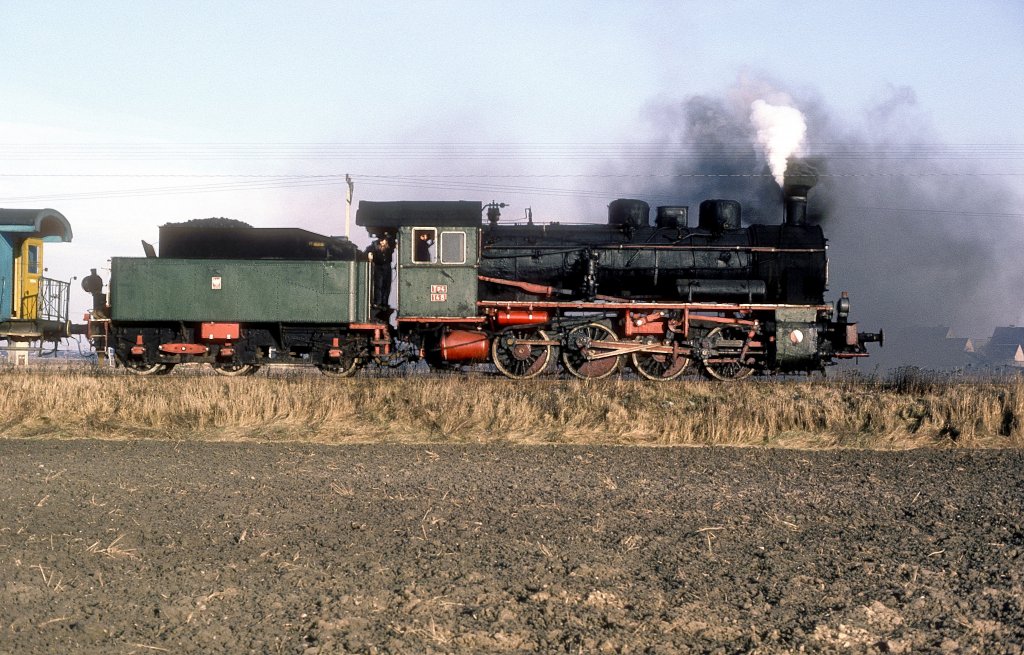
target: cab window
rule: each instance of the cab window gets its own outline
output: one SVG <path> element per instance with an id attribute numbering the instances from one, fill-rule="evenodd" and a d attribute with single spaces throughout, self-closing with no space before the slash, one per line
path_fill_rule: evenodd
<path id="1" fill-rule="evenodd" d="M 442 232 L 440 238 L 440 253 L 441 263 L 448 264 L 463 264 L 466 260 L 466 235 L 462 232 Z"/>
<path id="2" fill-rule="evenodd" d="M 27 270 L 28 274 L 39 274 L 39 246 L 35 245 L 29 245 L 27 249 Z"/>
<path id="3" fill-rule="evenodd" d="M 434 246 L 437 231 L 433 228 L 417 228 L 413 230 L 412 261 L 415 263 L 433 263 L 436 259 Z"/>

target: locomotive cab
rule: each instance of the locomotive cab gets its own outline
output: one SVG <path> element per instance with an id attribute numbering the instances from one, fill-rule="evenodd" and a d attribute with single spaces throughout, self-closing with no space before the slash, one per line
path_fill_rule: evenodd
<path id="1" fill-rule="evenodd" d="M 480 227 L 471 226 L 447 226 L 441 227 L 403 226 L 398 228 L 398 305 L 400 321 L 422 319 L 467 317 L 476 314 L 477 290 L 477 266 L 479 258 Z"/>
<path id="2" fill-rule="evenodd" d="M 482 204 L 478 202 L 455 201 L 413 202 L 378 202 L 362 201 L 355 221 L 376 236 L 391 233 L 397 234 L 398 305 L 399 325 L 444 322 L 474 322 L 477 314 L 478 286 L 478 269 L 480 254 Z"/>

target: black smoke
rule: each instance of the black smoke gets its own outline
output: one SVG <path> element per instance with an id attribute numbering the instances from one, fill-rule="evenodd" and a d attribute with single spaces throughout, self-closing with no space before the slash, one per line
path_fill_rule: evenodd
<path id="1" fill-rule="evenodd" d="M 654 139 L 665 147 L 662 160 L 673 161 L 667 177 L 661 172 L 651 178 L 659 181 L 646 191 L 645 197 L 664 199 L 679 199 L 694 207 L 703 199 L 722 198 L 741 201 L 744 223 L 778 222 L 782 217 L 781 190 L 771 176 L 766 160 L 755 140 L 756 133 L 750 121 L 749 102 L 746 112 L 721 97 L 693 96 L 677 104 L 652 108 L 647 114 L 656 128 Z"/>
<path id="2" fill-rule="evenodd" d="M 653 106 L 648 114 L 656 139 L 665 144 L 666 152 L 677 153 L 669 170 L 652 170 L 651 197 L 677 197 L 694 207 L 704 197 L 732 198 L 742 202 L 744 223 L 779 222 L 782 215 L 782 192 L 769 173 L 750 121 L 750 104 L 758 98 L 799 108 L 808 122 L 806 155 L 820 162 L 820 183 L 809 193 L 809 217 L 821 223 L 830 242 L 831 296 L 848 289 L 863 330 L 944 324 L 963 336 L 987 336 L 994 326 L 1018 323 L 1024 315 L 1024 228 L 1019 194 L 1001 174 L 1015 163 L 987 159 L 985 153 L 949 143 L 937 134 L 911 88 L 893 88 L 856 115 L 840 115 L 814 92 L 786 89 L 776 82 L 746 80 L 718 95 L 693 97 Z"/>

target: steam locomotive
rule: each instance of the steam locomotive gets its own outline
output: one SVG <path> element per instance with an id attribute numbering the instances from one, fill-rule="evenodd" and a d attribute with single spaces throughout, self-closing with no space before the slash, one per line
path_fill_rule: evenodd
<path id="1" fill-rule="evenodd" d="M 347 240 L 291 229 L 173 225 L 161 227 L 160 254 L 150 249 L 146 258 L 114 258 L 108 296 L 96 279 L 85 278 L 96 299 L 89 326 L 98 350 L 110 347 L 124 367 L 141 374 L 166 373 L 179 363 L 210 363 L 221 375 L 249 375 L 265 364 L 314 365 L 327 374 L 349 375 L 368 363 L 390 366 L 421 359 L 438 368 L 488 362 L 508 378 L 525 379 L 561 368 L 580 379 L 602 379 L 629 365 L 641 378 L 669 381 L 692 369 L 720 380 L 738 380 L 757 372 L 815 372 L 838 359 L 867 357 L 866 343 L 883 341 L 882 333 L 863 333 L 849 320 L 850 302 L 846 292 L 832 305 L 827 303 L 827 245 L 821 227 L 807 222 L 807 195 L 817 180 L 812 168 L 791 165 L 783 189 L 783 224 L 742 226 L 740 204 L 715 198 L 700 203 L 696 225 L 690 227 L 688 206 L 657 207 L 653 226 L 648 203 L 623 198 L 610 203 L 607 224 L 506 224 L 497 202 L 360 202 L 355 222 L 373 236 L 397 244 L 397 314 L 373 295 L 373 278 L 381 270 Z"/>

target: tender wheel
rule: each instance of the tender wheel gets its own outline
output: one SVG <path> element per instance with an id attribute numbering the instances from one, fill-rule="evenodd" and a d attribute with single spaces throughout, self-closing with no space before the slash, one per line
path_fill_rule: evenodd
<path id="1" fill-rule="evenodd" d="M 535 377 L 543 372 L 551 359 L 552 347 L 519 343 L 516 341 L 536 339 L 548 340 L 549 336 L 543 331 L 521 330 L 513 330 L 501 334 L 493 339 L 491 349 L 492 360 L 498 370 L 504 375 L 513 379 L 527 379 Z"/>
<path id="2" fill-rule="evenodd" d="M 754 369 L 740 363 L 737 358 L 736 360 L 712 363 L 704 362 L 704 372 L 709 378 L 725 381 L 736 381 L 744 379 L 753 374 Z M 739 354 L 738 349 L 742 347 L 745 335 L 732 328 L 716 327 L 708 333 L 706 340 L 711 348 L 721 348 L 724 344 L 727 357 L 729 352 L 729 346 L 723 342 L 733 341 L 738 342 L 737 351 L 735 355 Z"/>
<path id="3" fill-rule="evenodd" d="M 566 338 L 566 347 L 562 354 L 562 361 L 567 370 L 575 377 L 594 380 L 606 378 L 611 375 L 619 368 L 621 356 L 610 356 L 594 359 L 601 351 L 591 349 L 591 343 L 595 341 L 618 341 L 617 337 L 611 329 L 601 324 L 592 323 L 575 328 L 569 332 Z"/>
<path id="4" fill-rule="evenodd" d="M 258 371 L 260 367 L 256 365 L 244 364 L 222 364 L 219 363 L 211 365 L 215 372 L 219 375 L 230 377 L 245 376 L 249 376 L 254 374 Z"/>
<path id="5" fill-rule="evenodd" d="M 343 358 L 335 362 L 322 364 L 318 364 L 317 367 L 323 374 L 340 377 L 348 377 L 353 375 L 359 367 L 360 360 L 354 357 L 349 359 Z"/>
<path id="6" fill-rule="evenodd" d="M 671 354 L 635 352 L 631 354 L 631 363 L 638 375 L 649 380 L 658 381 L 669 381 L 677 378 L 687 369 L 690 362 L 689 357 L 679 356 L 673 358 Z"/>
<path id="7" fill-rule="evenodd" d="M 167 375 L 173 368 L 174 364 L 165 364 L 157 363 L 151 364 L 136 360 L 122 360 L 122 363 L 127 371 L 136 375 L 144 376 L 151 375 Z"/>

